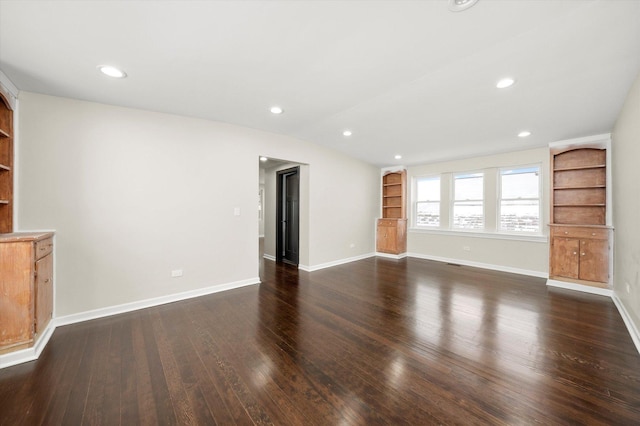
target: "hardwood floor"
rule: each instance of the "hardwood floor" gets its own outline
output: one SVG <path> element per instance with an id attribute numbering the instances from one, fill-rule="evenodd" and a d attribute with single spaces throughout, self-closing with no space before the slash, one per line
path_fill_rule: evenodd
<path id="1" fill-rule="evenodd" d="M 261 267 L 262 284 L 84 323 L 58 328 L 38 361 L 0 370 L 0 424 L 8 425 L 252 424 L 306 425 L 421 424 L 640 424 L 640 357 L 613 303 L 608 298 L 546 288 L 545 280 L 415 259 L 395 260 L 373 258 L 310 273 L 268 261 Z"/>

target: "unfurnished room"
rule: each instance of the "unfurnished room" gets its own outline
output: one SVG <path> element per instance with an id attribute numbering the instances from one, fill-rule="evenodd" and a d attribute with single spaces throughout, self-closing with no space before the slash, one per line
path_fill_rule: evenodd
<path id="1" fill-rule="evenodd" d="M 0 425 L 530 425 L 638 425 L 640 415 L 640 0 L 0 0 Z"/>

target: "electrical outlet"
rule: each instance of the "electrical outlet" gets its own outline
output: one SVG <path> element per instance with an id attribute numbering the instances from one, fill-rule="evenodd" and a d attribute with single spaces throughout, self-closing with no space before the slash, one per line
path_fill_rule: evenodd
<path id="1" fill-rule="evenodd" d="M 625 284 L 626 288 L 627 295 L 628 294 L 630 294 L 630 285 L 627 281 Z"/>
<path id="2" fill-rule="evenodd" d="M 171 277 L 175 278 L 176 277 L 182 277 L 183 275 L 183 270 L 181 269 L 171 270 Z"/>
<path id="3" fill-rule="evenodd" d="M 355 248 L 355 243 L 351 243 L 350 246 L 350 248 Z"/>
<path id="4" fill-rule="evenodd" d="M 470 246 L 463 246 L 463 250 L 465 251 L 469 251 L 471 250 Z"/>

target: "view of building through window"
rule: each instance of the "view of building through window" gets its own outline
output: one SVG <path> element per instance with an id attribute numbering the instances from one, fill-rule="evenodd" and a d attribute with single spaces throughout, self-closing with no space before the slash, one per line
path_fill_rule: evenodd
<path id="1" fill-rule="evenodd" d="M 440 176 L 436 177 L 422 178 L 417 181 L 416 189 L 417 191 L 416 212 L 416 224 L 419 226 L 432 226 L 436 227 L 440 226 Z"/>
<path id="2" fill-rule="evenodd" d="M 454 176 L 453 224 L 453 228 L 472 229 L 484 229 L 484 173 L 468 173 Z"/>
<path id="3" fill-rule="evenodd" d="M 414 181 L 414 198 L 413 202 L 414 226 L 428 228 L 474 230 L 485 232 L 540 233 L 541 212 L 540 187 L 540 165 L 503 168 L 493 168 L 475 172 L 448 173 L 432 176 L 417 177 Z M 495 217 L 485 218 L 486 203 L 497 208 Z M 497 181 L 496 188 L 485 188 L 485 177 L 487 182 Z"/>
<path id="4" fill-rule="evenodd" d="M 501 193 L 500 197 L 499 230 L 504 231 L 529 232 L 538 232 L 540 228 L 539 172 L 539 166 L 533 167 L 501 170 L 500 175 L 500 183 Z"/>

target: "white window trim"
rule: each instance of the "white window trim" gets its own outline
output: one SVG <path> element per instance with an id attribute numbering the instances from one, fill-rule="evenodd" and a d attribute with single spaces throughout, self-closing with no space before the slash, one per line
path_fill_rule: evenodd
<path id="1" fill-rule="evenodd" d="M 496 182 L 498 186 L 496 200 L 496 233 L 510 235 L 535 236 L 543 235 L 543 205 L 543 192 L 542 188 L 543 184 L 542 167 L 542 163 L 534 163 L 515 166 L 500 167 L 497 170 Z M 539 227 L 537 232 L 519 231 L 506 231 L 501 229 L 501 211 L 502 191 L 502 184 L 501 175 L 503 170 L 511 170 L 528 168 L 532 168 L 537 166 L 538 170 L 538 207 Z"/>
<path id="2" fill-rule="evenodd" d="M 426 227 L 413 227 L 408 230 L 409 233 L 423 234 L 446 235 L 479 238 L 506 240 L 513 240 L 533 242 L 544 243 L 548 243 L 548 236 L 543 234 L 529 233 L 517 233 L 495 232 L 482 232 L 478 230 L 443 229 L 430 228 Z"/>
<path id="3" fill-rule="evenodd" d="M 454 172 L 450 173 L 450 178 L 451 182 L 450 185 L 449 208 L 449 227 L 447 230 L 466 232 L 483 232 L 486 228 L 486 210 L 485 206 L 486 202 L 485 196 L 486 190 L 485 186 L 486 180 L 486 169 L 481 169 L 481 170 Z M 465 175 L 469 174 L 482 174 L 482 184 L 483 188 L 482 192 L 483 196 L 481 200 L 457 200 L 460 201 L 482 201 L 482 228 L 474 229 L 454 227 L 454 208 L 456 200 L 455 197 L 455 186 L 456 176 Z"/>
<path id="4" fill-rule="evenodd" d="M 415 176 L 412 177 L 410 221 L 409 233 L 420 234 L 446 235 L 464 237 L 523 241 L 537 243 L 548 243 L 548 236 L 545 232 L 546 228 L 543 224 L 544 219 L 543 214 L 545 201 L 543 200 L 544 188 L 544 171 L 542 162 L 493 167 L 488 167 L 483 169 L 454 171 L 446 171 Z M 500 174 L 502 170 L 524 168 L 526 167 L 538 167 L 540 174 L 539 194 L 540 226 L 539 232 L 515 231 L 499 231 L 501 192 L 501 186 Z M 453 208 L 454 176 L 468 173 L 483 173 L 483 207 L 484 229 L 475 229 L 453 228 Z M 440 216 L 440 227 L 424 225 L 419 227 L 416 223 L 416 207 L 415 202 L 417 194 L 417 179 L 439 177 L 441 185 Z M 491 173 L 497 187 L 494 202 L 495 203 L 496 229 L 487 230 L 486 203 L 493 201 L 486 198 L 487 173 Z M 449 187 L 443 192 L 442 187 Z"/>
<path id="5" fill-rule="evenodd" d="M 442 229 L 442 204 L 443 206 L 442 197 L 442 184 L 444 173 L 434 174 L 415 176 L 412 178 L 411 207 L 410 214 L 411 216 L 410 227 L 418 229 Z M 439 205 L 440 215 L 439 226 L 429 225 L 417 225 L 417 203 L 419 202 L 417 199 L 417 181 L 425 179 L 431 179 L 434 178 L 438 178 L 440 185 L 440 200 L 438 201 Z"/>

